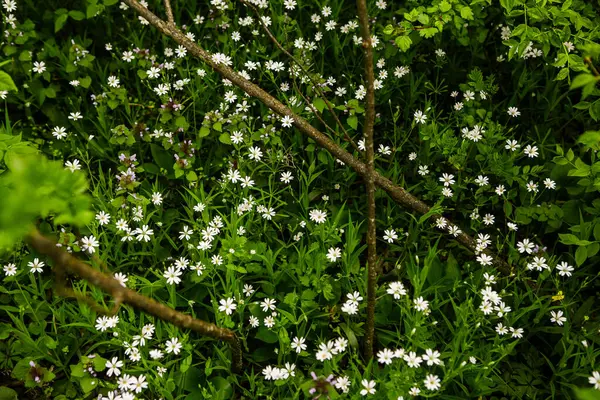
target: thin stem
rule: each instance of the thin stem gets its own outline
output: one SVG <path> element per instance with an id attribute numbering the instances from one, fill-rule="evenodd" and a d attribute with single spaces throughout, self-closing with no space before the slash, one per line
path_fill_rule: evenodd
<path id="1" fill-rule="evenodd" d="M 376 232 L 376 221 L 375 198 L 376 191 L 375 180 L 374 153 L 374 144 L 373 135 L 375 119 L 374 70 L 372 44 L 369 29 L 368 13 L 366 0 L 357 0 L 357 5 L 360 29 L 362 37 L 362 45 L 364 52 L 364 67 L 366 83 L 366 108 L 364 130 L 367 165 L 367 173 L 365 177 L 367 193 L 367 216 L 368 220 L 367 235 L 368 260 L 367 265 L 367 311 L 366 328 L 364 344 L 364 355 L 367 361 L 373 357 L 375 326 L 376 287 L 377 275 Z"/>
<path id="2" fill-rule="evenodd" d="M 44 237 L 38 230 L 34 229 L 27 237 L 27 241 L 36 251 L 49 257 L 54 261 L 59 287 L 58 292 L 73 296 L 91 306 L 95 308 L 91 300 L 66 289 L 61 281 L 66 278 L 66 273 L 70 273 L 79 277 L 108 293 L 115 299 L 116 307 L 121 303 L 130 305 L 138 309 L 181 328 L 190 329 L 203 335 L 228 342 L 232 351 L 232 369 L 236 372 L 241 371 L 242 361 L 241 346 L 239 340 L 233 331 L 219 327 L 214 324 L 197 319 L 177 311 L 154 300 L 122 286 L 119 281 L 108 275 L 96 270 L 57 246 L 55 242 Z"/>
<path id="3" fill-rule="evenodd" d="M 276 113 L 282 116 L 286 115 L 293 118 L 293 125 L 300 131 L 310 137 L 334 156 L 364 177 L 368 174 L 367 165 L 356 158 L 334 142 L 326 135 L 315 128 L 305 120 L 257 85 L 247 80 L 231 68 L 220 62 L 216 62 L 210 54 L 188 38 L 178 29 L 169 25 L 143 6 L 136 0 L 122 0 L 130 6 L 162 33 L 170 37 L 183 46 L 193 55 L 199 58 L 235 85 L 243 90 L 249 95 L 255 97 Z M 375 171 L 375 184 L 387 192 L 391 198 L 406 209 L 422 214 L 427 214 L 431 208 L 425 203 L 411 194 L 403 188 L 395 184 Z M 493 258 L 495 266 L 503 273 L 510 276 L 513 268 L 496 254 L 486 249 L 484 252 Z M 477 243 L 471 236 L 461 233 L 456 236 L 456 240 L 475 253 L 477 253 Z M 444 216 L 432 213 L 429 217 L 435 222 Z"/>

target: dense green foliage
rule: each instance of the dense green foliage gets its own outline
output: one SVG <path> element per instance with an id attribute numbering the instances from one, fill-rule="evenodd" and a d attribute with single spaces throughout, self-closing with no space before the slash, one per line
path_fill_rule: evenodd
<path id="1" fill-rule="evenodd" d="M 116 0 L 2 0 L 3 37 L 0 43 L 0 97 L 4 121 L 0 129 L 0 265 L 4 274 L 0 289 L 0 399 L 100 399 L 359 398 L 405 399 L 414 396 L 453 398 L 598 398 L 600 383 L 600 160 L 600 2 L 579 0 L 446 0 L 368 1 L 376 64 L 376 170 L 445 215 L 437 224 L 395 203 L 383 190 L 377 192 L 379 273 L 376 312 L 376 359 L 366 361 L 361 355 L 366 303 L 366 197 L 364 179 L 255 98 L 251 98 Z M 275 37 L 311 73 L 309 78 L 264 32 L 253 9 L 233 0 L 172 1 L 176 22 L 189 38 L 290 107 L 358 159 L 364 155 L 347 140 L 315 88 L 318 84 L 351 137 L 362 151 L 365 86 L 356 8 L 354 1 L 251 0 Z M 185 331 L 124 306 L 114 318 L 100 315 L 84 304 L 53 295 L 52 263 L 21 240 L 34 226 L 84 261 L 96 255 L 125 286 L 193 316 L 236 331 L 244 346 L 243 374 L 231 374 L 228 344 Z M 67 282 L 75 291 L 111 308 L 113 300 L 75 276 Z M 491 249 L 512 266 L 510 277 L 497 271 L 482 250 Z M 478 239 L 477 255 L 454 240 L 460 230 Z M 166 20 L 162 0 L 145 5 Z"/>

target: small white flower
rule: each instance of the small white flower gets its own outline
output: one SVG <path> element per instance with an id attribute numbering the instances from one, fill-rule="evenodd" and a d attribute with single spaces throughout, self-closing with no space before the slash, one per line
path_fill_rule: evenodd
<path id="1" fill-rule="evenodd" d="M 225 299 L 221 299 L 220 302 L 219 311 L 224 312 L 228 315 L 231 315 L 233 312 L 237 307 L 233 298 L 229 298 Z"/>

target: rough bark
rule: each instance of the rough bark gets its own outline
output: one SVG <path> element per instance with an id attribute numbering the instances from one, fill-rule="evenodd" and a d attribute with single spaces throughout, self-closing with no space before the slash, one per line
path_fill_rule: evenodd
<path id="1" fill-rule="evenodd" d="M 367 361 L 373 357 L 375 326 L 376 285 L 377 277 L 376 226 L 375 194 L 376 196 L 374 157 L 374 140 L 373 136 L 375 119 L 375 112 L 374 63 L 366 0 L 357 0 L 358 15 L 364 53 L 364 77 L 366 81 L 366 103 L 364 127 L 367 173 L 365 177 L 367 193 L 367 239 L 366 237 L 368 255 L 367 268 L 367 314 L 364 343 L 364 355 Z"/>

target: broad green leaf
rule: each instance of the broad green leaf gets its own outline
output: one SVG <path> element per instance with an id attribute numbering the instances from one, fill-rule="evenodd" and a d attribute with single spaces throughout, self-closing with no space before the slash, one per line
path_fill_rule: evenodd
<path id="1" fill-rule="evenodd" d="M 358 126 L 358 119 L 356 115 L 351 115 L 347 120 L 347 122 L 352 129 L 356 130 Z"/>
<path id="2" fill-rule="evenodd" d="M 54 24 L 54 29 L 55 33 L 56 33 L 62 29 L 67 21 L 69 16 L 67 15 L 69 14 L 62 14 L 57 17 Z"/>
<path id="3" fill-rule="evenodd" d="M 412 43 L 412 41 L 409 36 L 400 36 L 396 37 L 395 42 L 398 46 L 399 48 L 402 52 L 406 52 L 410 47 Z"/>
<path id="4" fill-rule="evenodd" d="M 13 80 L 10 75 L 3 71 L 0 71 L 0 91 L 16 91 L 18 90 Z"/>

